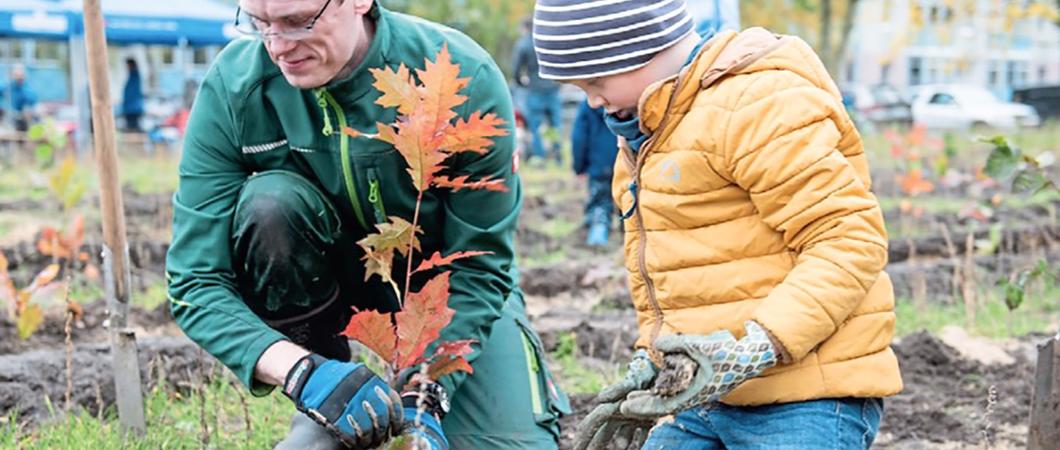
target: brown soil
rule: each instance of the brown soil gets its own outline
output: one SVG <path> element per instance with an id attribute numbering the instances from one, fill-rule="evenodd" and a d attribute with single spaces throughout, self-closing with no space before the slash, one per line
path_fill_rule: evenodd
<path id="1" fill-rule="evenodd" d="M 905 388 L 900 394 L 885 400 L 885 413 L 875 448 L 930 448 L 944 444 L 957 447 L 969 445 L 996 445 L 1002 448 L 1022 446 L 1028 422 L 1034 365 L 1027 357 L 1027 352 L 1016 352 L 1011 355 L 1015 362 L 1007 365 L 986 365 L 960 357 L 958 352 L 930 334 L 922 332 L 905 337 L 893 345 L 901 367 Z M 571 396 L 574 414 L 563 419 L 564 443 L 560 448 L 570 448 L 578 422 L 595 406 L 591 393 Z M 594 332 L 578 330 L 579 338 Z M 1028 337 L 1026 346 L 1032 346 L 1035 339 Z M 592 339 L 608 339 L 604 336 Z"/>

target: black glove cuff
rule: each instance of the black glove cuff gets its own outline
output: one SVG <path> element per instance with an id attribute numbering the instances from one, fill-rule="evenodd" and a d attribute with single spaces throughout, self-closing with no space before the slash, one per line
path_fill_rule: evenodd
<path id="1" fill-rule="evenodd" d="M 301 393 L 305 384 L 316 367 L 327 361 L 327 359 L 319 355 L 311 353 L 299 359 L 286 376 L 282 391 L 285 395 L 293 401 L 296 405 L 301 406 Z"/>
<path id="2" fill-rule="evenodd" d="M 440 420 L 450 411 L 450 402 L 446 390 L 438 383 L 427 383 L 421 384 L 414 390 L 402 393 L 402 406 L 406 408 L 419 408 L 418 402 L 422 399 L 425 410 L 434 415 Z"/>

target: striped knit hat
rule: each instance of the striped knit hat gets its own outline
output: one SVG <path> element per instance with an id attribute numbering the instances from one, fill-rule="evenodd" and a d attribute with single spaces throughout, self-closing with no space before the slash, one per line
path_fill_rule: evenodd
<path id="1" fill-rule="evenodd" d="M 584 79 L 629 72 L 647 65 L 655 55 L 678 42 L 693 31 L 694 23 L 685 6 L 685 0 L 537 0 L 535 7 L 533 37 L 542 78 L 556 80 Z"/>

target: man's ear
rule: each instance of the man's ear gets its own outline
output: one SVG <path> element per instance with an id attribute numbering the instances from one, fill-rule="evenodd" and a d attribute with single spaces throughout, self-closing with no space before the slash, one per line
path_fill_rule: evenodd
<path id="1" fill-rule="evenodd" d="M 376 0 L 347 0 L 353 3 L 356 14 L 361 15 L 367 15 Z"/>

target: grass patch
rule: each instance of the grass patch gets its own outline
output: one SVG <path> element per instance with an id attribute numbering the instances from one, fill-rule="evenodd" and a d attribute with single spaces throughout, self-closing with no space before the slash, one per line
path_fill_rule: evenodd
<path id="1" fill-rule="evenodd" d="M 165 281 L 161 281 L 147 287 L 143 291 L 132 294 L 132 303 L 149 310 L 153 310 L 167 301 L 167 289 Z"/>
<path id="2" fill-rule="evenodd" d="M 931 303 L 917 307 L 911 299 L 905 298 L 896 299 L 896 334 L 900 336 L 923 330 L 935 333 L 945 326 L 952 325 L 963 326 L 969 333 L 993 338 L 1011 338 L 1024 336 L 1030 333 L 1051 331 L 1060 320 L 1060 304 L 1056 301 L 1060 296 L 1060 286 L 1049 285 L 1037 290 L 1031 289 L 1022 305 L 1011 313 L 1004 304 L 1002 291 L 993 287 L 980 295 L 986 295 L 984 302 L 976 312 L 974 321 L 969 321 L 963 304 L 949 304 Z"/>
<path id="3" fill-rule="evenodd" d="M 153 156 L 139 155 L 120 155 L 119 167 L 121 184 L 141 194 L 151 194 L 173 192 L 177 188 L 178 176 L 177 167 L 179 162 L 176 156 L 164 153 L 159 153 Z M 25 162 L 0 167 L 0 198 L 11 199 L 26 199 L 38 201 L 48 198 L 52 195 L 48 185 L 49 175 L 53 169 L 42 169 L 34 163 Z M 79 158 L 74 174 L 74 178 L 87 181 L 85 195 L 92 195 L 98 192 L 98 180 L 95 163 L 89 156 Z"/>
<path id="4" fill-rule="evenodd" d="M 564 391 L 569 394 L 585 394 L 598 393 L 606 386 L 620 377 L 618 373 L 608 375 L 598 370 L 594 370 L 587 367 L 578 359 L 577 334 L 572 332 L 558 336 L 556 349 L 550 355 L 551 361 L 550 365 L 556 373 L 558 382 Z"/>
<path id="5" fill-rule="evenodd" d="M 2 165 L 0 169 L 0 198 L 9 199 L 26 199 L 36 201 L 40 201 L 51 195 L 47 185 L 47 178 L 38 171 L 28 166 L 24 167 L 18 166 Z"/>
<path id="6" fill-rule="evenodd" d="M 141 437 L 124 436 L 112 407 L 100 417 L 83 411 L 60 418 L 33 429 L 17 426 L 17 418 L 9 415 L 0 426 L 0 449 L 50 449 L 61 448 L 94 449 L 195 449 L 200 448 L 251 449 L 270 448 L 286 434 L 295 407 L 278 393 L 255 399 L 241 386 L 230 386 L 228 377 L 217 377 L 206 389 L 205 421 L 209 429 L 208 445 L 203 444 L 200 420 L 201 403 L 197 393 L 181 393 L 165 388 L 156 388 L 145 397 L 145 411 L 147 415 L 147 433 Z M 241 389 L 246 400 L 248 415 L 244 415 L 243 407 L 236 389 Z M 250 433 L 246 430 L 245 417 L 250 417 Z"/>
<path id="7" fill-rule="evenodd" d="M 145 194 L 169 193 L 175 191 L 178 183 L 178 173 L 177 166 L 179 162 L 175 156 L 160 154 L 158 156 L 150 157 L 123 158 L 120 163 L 122 185 L 127 186 L 138 193 Z"/>
<path id="8" fill-rule="evenodd" d="M 568 236 L 575 232 L 581 225 L 580 223 L 563 218 L 557 218 L 555 219 L 551 219 L 541 224 L 540 229 L 541 232 L 546 235 L 553 238 L 563 238 Z"/>
<path id="9" fill-rule="evenodd" d="M 93 282 L 86 280 L 82 276 L 76 274 L 70 285 L 69 294 L 70 299 L 81 304 L 86 304 L 104 298 L 104 293 L 102 288 L 101 281 Z"/>
<path id="10" fill-rule="evenodd" d="M 956 130 L 946 132 L 934 130 L 928 132 L 929 136 L 943 141 L 945 133 L 949 133 L 957 153 L 957 159 L 951 162 L 962 167 L 980 166 L 984 164 L 991 149 L 989 144 L 978 142 L 978 138 L 985 138 L 1000 135 L 1006 136 L 1014 145 L 1034 156 L 1047 151 L 1056 152 L 1059 148 L 1057 143 L 1060 142 L 1060 122 L 1047 122 L 1038 128 L 1007 130 L 964 131 Z M 870 167 L 876 170 L 899 168 L 903 163 L 900 159 L 892 157 L 890 153 L 891 146 L 882 129 L 875 133 L 862 136 L 865 149 L 870 159 Z M 930 150 L 927 156 L 932 157 L 936 155 Z M 906 132 L 898 131 L 899 135 L 905 136 Z"/>
<path id="11" fill-rule="evenodd" d="M 523 251 L 517 251 L 516 253 L 519 263 L 519 267 L 527 268 L 547 266 L 558 263 L 567 259 L 567 252 L 561 248 L 553 251 L 538 253 L 534 253 Z"/>

